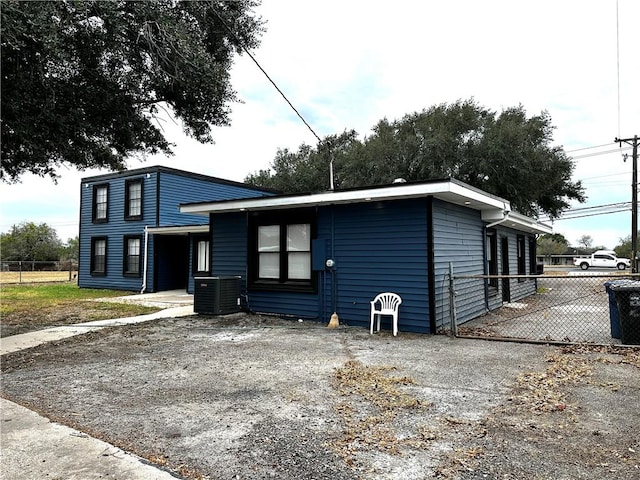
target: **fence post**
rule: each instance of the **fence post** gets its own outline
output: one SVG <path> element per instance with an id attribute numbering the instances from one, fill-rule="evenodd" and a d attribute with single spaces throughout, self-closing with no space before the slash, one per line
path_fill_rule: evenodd
<path id="1" fill-rule="evenodd" d="M 451 261 L 449 264 L 449 289 L 450 311 L 450 327 L 452 336 L 457 336 L 457 325 L 456 312 L 455 297 L 456 295 L 455 288 L 453 264 Z"/>
<path id="2" fill-rule="evenodd" d="M 22 282 L 22 261 L 19 261 L 19 284 L 23 283 Z"/>

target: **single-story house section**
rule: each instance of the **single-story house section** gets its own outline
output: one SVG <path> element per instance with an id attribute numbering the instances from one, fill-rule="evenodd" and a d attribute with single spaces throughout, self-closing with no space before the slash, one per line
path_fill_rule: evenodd
<path id="1" fill-rule="evenodd" d="M 350 325 L 369 326 L 370 301 L 380 292 L 391 291 L 402 296 L 399 319 L 399 331 L 430 333 L 449 323 L 449 264 L 458 275 L 528 274 L 536 272 L 536 234 L 552 233 L 551 227 L 512 211 L 509 202 L 453 179 L 414 183 L 395 183 L 391 185 L 311 194 L 186 203 L 179 210 L 188 215 L 205 215 L 210 219 L 211 276 L 242 276 L 244 307 L 255 312 L 326 321 L 336 311 L 342 322 Z M 509 302 L 518 300 L 536 292 L 536 280 L 521 279 L 473 279 L 456 285 L 458 322 L 466 321 Z"/>
<path id="2" fill-rule="evenodd" d="M 179 204 L 184 202 L 258 197 L 273 194 L 244 184 L 160 166 L 82 178 L 80 192 L 80 217 L 78 286 L 88 288 L 102 288 L 146 292 L 180 289 L 193 292 L 193 278 L 197 275 L 208 275 L 210 271 L 209 261 L 210 241 L 208 219 L 198 215 L 180 214 Z"/>

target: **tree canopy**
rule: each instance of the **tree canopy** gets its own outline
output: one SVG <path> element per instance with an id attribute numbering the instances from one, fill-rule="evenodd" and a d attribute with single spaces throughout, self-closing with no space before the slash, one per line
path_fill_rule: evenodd
<path id="1" fill-rule="evenodd" d="M 335 187 L 342 188 L 387 184 L 400 177 L 408 181 L 454 178 L 510 201 L 514 209 L 526 215 L 537 216 L 544 213 L 555 219 L 568 206 L 570 200 L 585 201 L 582 183 L 570 180 L 575 166 L 561 147 L 552 146 L 554 128 L 547 112 L 529 117 L 522 106 L 508 108 L 498 113 L 483 107 L 472 99 L 451 104 L 440 104 L 393 121 L 382 119 L 373 128 L 372 134 L 361 141 L 355 131 L 328 136 L 315 148 L 304 144 L 295 152 L 284 150 L 278 152 L 269 169 L 250 174 L 246 179 L 248 183 L 292 193 L 319 191 L 329 189 L 329 162 L 333 159 L 335 175 Z"/>
<path id="2" fill-rule="evenodd" d="M 553 234 L 544 234 L 537 238 L 537 253 L 540 255 L 560 255 L 564 254 L 569 246 L 568 240 L 562 234 L 557 233 Z"/>
<path id="3" fill-rule="evenodd" d="M 623 258 L 627 258 L 632 259 L 632 238 L 629 234 L 626 238 L 620 238 L 620 244 L 614 248 L 614 250 L 617 256 Z M 640 232 L 638 232 L 636 239 L 640 239 Z"/>
<path id="4" fill-rule="evenodd" d="M 127 157 L 159 152 L 170 154 L 171 148 L 156 120 L 159 109 L 167 108 L 183 122 L 185 133 L 202 142 L 212 142 L 211 127 L 229 124 L 229 104 L 237 100 L 230 83 L 229 71 L 235 54 L 257 45 L 263 22 L 253 14 L 257 0 L 221 0 L 199 1 L 174 0 L 138 1 L 103 1 L 73 0 L 32 2 L 12 0 L 1 0 L 2 160 L 0 176 L 5 182 L 16 182 L 24 172 L 55 178 L 55 167 L 65 164 L 81 169 L 99 167 L 115 170 L 125 169 Z"/>
<path id="5" fill-rule="evenodd" d="M 57 261 L 60 256 L 60 251 L 62 244 L 57 234 L 56 230 L 45 223 L 37 224 L 33 222 L 24 222 L 18 225 L 13 225 L 9 232 L 0 234 L 0 253 L 3 261 Z"/>

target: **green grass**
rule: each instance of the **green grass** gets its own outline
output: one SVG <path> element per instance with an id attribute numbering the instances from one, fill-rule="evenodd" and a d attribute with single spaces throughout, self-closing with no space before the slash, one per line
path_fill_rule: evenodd
<path id="1" fill-rule="evenodd" d="M 54 283 L 56 284 L 20 285 L 0 286 L 0 337 L 11 335 L 44 328 L 51 326 L 78 323 L 88 321 L 127 317 L 145 314 L 158 311 L 158 308 L 130 304 L 94 301 L 99 298 L 122 296 L 132 292 L 96 289 L 80 289 L 75 283 Z"/>

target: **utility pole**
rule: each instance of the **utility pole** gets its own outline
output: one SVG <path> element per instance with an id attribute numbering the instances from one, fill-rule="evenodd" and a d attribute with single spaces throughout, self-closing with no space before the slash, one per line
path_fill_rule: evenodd
<path id="1" fill-rule="evenodd" d="M 637 192 L 638 170 L 637 166 L 638 160 L 638 137 L 636 134 L 633 138 L 621 139 L 616 138 L 614 141 L 621 144 L 623 142 L 632 145 L 632 213 L 631 236 L 631 240 L 632 252 L 631 257 L 632 273 L 638 273 L 637 262 L 637 257 L 638 247 L 637 243 L 638 227 L 638 205 Z"/>

